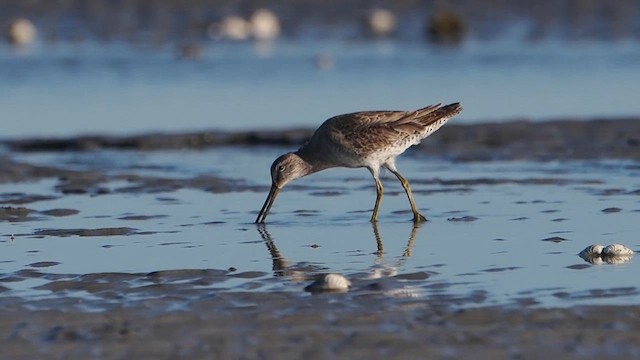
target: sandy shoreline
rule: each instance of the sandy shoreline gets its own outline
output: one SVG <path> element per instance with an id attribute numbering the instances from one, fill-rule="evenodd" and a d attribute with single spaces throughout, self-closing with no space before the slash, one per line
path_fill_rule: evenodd
<path id="1" fill-rule="evenodd" d="M 628 358 L 636 356 L 640 350 L 640 306 L 595 306 L 564 309 L 538 309 L 490 307 L 460 310 L 431 306 L 428 300 L 406 302 L 388 308 L 371 295 L 348 298 L 343 294 L 300 297 L 281 293 L 241 293 L 214 295 L 207 299 L 186 302 L 183 310 L 165 311 L 163 305 L 167 300 L 159 297 L 134 307 L 112 309 L 104 312 L 65 311 L 64 306 L 57 310 L 32 311 L 20 307 L 3 311 L 0 319 L 1 349 L 4 358 L 23 359 L 41 356 L 64 359 L 99 358 L 330 358 L 337 356 L 345 358 L 468 358 L 485 359 L 508 358 Z"/>

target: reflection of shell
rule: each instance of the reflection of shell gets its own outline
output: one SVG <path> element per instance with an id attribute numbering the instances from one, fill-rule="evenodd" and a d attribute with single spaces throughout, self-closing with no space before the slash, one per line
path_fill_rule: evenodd
<path id="1" fill-rule="evenodd" d="M 305 286 L 305 291 L 314 293 L 321 292 L 347 292 L 352 283 L 343 276 L 339 274 L 323 274 L 318 277 L 315 281 L 306 287 Z"/>
<path id="2" fill-rule="evenodd" d="M 421 296 L 420 290 L 414 287 L 401 287 L 403 288 L 392 289 L 384 291 L 384 295 L 391 297 L 398 298 L 417 298 Z"/>
<path id="3" fill-rule="evenodd" d="M 601 265 L 605 263 L 605 262 L 601 256 L 597 255 L 594 255 L 590 256 L 581 256 L 585 261 L 591 264 L 596 265 Z"/>
<path id="4" fill-rule="evenodd" d="M 397 270 L 395 267 L 387 266 L 380 266 L 382 267 L 373 268 L 372 267 L 371 272 L 367 278 L 368 279 L 379 279 L 385 277 L 391 277 L 397 275 Z"/>
<path id="5" fill-rule="evenodd" d="M 614 255 L 612 256 L 605 256 L 603 257 L 604 261 L 608 264 L 620 264 L 628 262 L 632 257 L 632 255 Z"/>
<path id="6" fill-rule="evenodd" d="M 602 251 L 603 256 L 604 255 L 611 256 L 630 256 L 634 254 L 634 251 L 621 244 L 613 244 L 606 246 Z"/>
<path id="7" fill-rule="evenodd" d="M 578 254 L 580 257 L 584 258 L 591 257 L 600 256 L 604 247 L 603 245 L 595 244 L 594 244 L 587 247 Z"/>

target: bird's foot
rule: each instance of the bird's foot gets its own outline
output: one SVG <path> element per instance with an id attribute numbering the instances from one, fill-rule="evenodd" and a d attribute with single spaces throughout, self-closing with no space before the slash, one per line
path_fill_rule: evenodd
<path id="1" fill-rule="evenodd" d="M 418 213 L 414 213 L 414 217 L 413 220 L 414 224 L 423 223 L 429 221 L 424 216 Z"/>

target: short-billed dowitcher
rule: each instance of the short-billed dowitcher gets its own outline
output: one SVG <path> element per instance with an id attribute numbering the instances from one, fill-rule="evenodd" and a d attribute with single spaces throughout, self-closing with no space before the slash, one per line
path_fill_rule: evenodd
<path id="1" fill-rule="evenodd" d="M 383 166 L 394 174 L 401 183 L 407 195 L 414 216 L 413 220 L 416 224 L 427 220 L 418 211 L 408 182 L 398 171 L 395 164 L 396 157 L 434 132 L 462 110 L 458 102 L 447 106 L 433 105 L 414 111 L 369 111 L 338 115 L 327 120 L 317 129 L 309 140 L 298 150 L 278 157 L 271 166 L 272 185 L 267 198 L 256 219 L 256 223 L 263 223 L 278 194 L 284 185 L 293 180 L 326 169 L 336 167 L 346 167 L 350 168 L 365 167 L 370 171 L 375 181 L 377 192 L 376 200 L 371 218 L 371 222 L 376 222 L 383 191 L 383 187 L 379 177 L 380 166 Z"/>

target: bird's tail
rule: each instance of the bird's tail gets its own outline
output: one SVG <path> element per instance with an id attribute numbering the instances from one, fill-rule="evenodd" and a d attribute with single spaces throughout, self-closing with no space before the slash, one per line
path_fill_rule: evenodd
<path id="1" fill-rule="evenodd" d="M 418 121 L 425 126 L 429 126 L 433 123 L 446 118 L 447 120 L 458 114 L 463 110 L 459 103 L 453 103 L 448 105 L 442 106 L 439 104 L 429 106 L 415 111 L 415 115 L 412 116 Z"/>
<path id="2" fill-rule="evenodd" d="M 408 130 L 411 129 L 420 133 L 424 134 L 423 138 L 438 130 L 442 126 L 450 119 L 461 112 L 462 108 L 459 103 L 453 103 L 448 105 L 442 106 L 439 104 L 432 105 L 412 112 L 407 113 L 407 115 L 395 122 L 394 126 L 404 128 Z"/>

